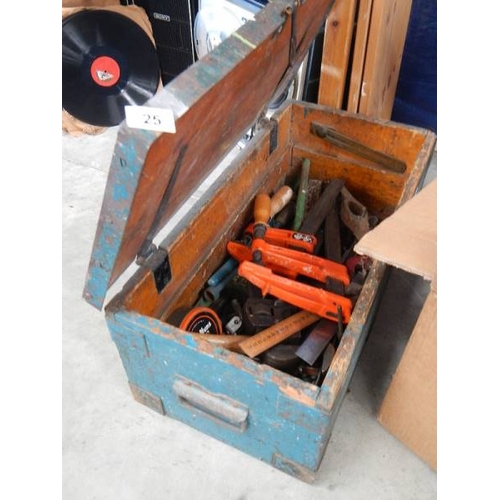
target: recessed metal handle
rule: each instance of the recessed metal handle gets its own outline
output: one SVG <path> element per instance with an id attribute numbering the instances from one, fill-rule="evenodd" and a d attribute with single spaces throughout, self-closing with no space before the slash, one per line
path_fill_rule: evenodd
<path id="1" fill-rule="evenodd" d="M 242 432 L 247 428 L 247 422 L 249 410 L 246 406 L 223 395 L 211 393 L 198 384 L 190 380 L 184 379 L 177 379 L 173 385 L 173 389 L 182 404 L 188 408 L 193 409 L 218 422 L 227 425 L 235 430 Z"/>

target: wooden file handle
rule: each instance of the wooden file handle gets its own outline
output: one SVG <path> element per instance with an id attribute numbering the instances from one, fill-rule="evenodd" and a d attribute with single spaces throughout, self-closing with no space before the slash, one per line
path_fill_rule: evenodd
<path id="1" fill-rule="evenodd" d="M 271 198 L 265 193 L 259 193 L 256 197 L 255 201 L 254 210 L 254 218 L 255 224 L 267 224 L 270 217 L 271 209 Z"/>

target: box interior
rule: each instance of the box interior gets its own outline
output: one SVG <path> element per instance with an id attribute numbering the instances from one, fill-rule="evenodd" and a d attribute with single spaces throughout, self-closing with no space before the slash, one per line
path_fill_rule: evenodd
<path id="1" fill-rule="evenodd" d="M 345 180 L 346 187 L 381 221 L 392 213 L 401 202 L 412 195 L 418 187 L 427 165 L 426 158 L 430 153 L 424 145 L 428 139 L 425 131 L 352 115 L 344 112 L 333 112 L 330 108 L 293 101 L 285 104 L 280 110 L 227 168 L 185 218 L 180 231 L 172 238 L 167 237 L 161 246 L 168 251 L 172 275 L 171 280 L 162 292 L 157 292 L 152 273 L 141 268 L 112 302 L 112 307 L 165 321 L 179 308 L 194 306 L 208 278 L 227 258 L 226 247 L 228 242 L 237 238 L 246 224 L 252 220 L 253 203 L 257 192 L 264 191 L 271 195 L 283 184 L 293 185 L 299 174 L 303 157 L 311 160 L 310 178 L 322 180 L 341 178 Z M 337 148 L 310 132 L 312 122 L 332 127 L 340 132 L 380 151 L 403 160 L 407 165 L 405 173 L 394 173 L 377 168 L 365 160 Z M 346 332 L 352 323 L 363 323 L 368 313 L 358 301 Z M 338 360 L 339 348 L 332 361 L 332 367 Z M 277 140 L 271 139 L 277 133 Z"/>

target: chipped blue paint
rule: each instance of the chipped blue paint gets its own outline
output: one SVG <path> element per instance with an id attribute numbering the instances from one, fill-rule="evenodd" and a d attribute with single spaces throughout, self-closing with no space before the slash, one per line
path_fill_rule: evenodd
<path id="1" fill-rule="evenodd" d="M 200 351 L 194 342 L 183 345 L 169 336 L 170 327 L 157 321 L 141 317 L 127 317 L 128 313 L 121 312 L 115 315 L 107 315 L 108 327 L 120 354 L 129 382 L 152 394 L 161 398 L 166 414 L 272 465 L 278 455 L 312 472 L 318 469 L 331 429 L 329 415 L 315 407 L 294 399 L 282 391 L 280 380 L 274 380 L 275 371 L 242 357 L 253 369 L 248 371 L 227 361 L 221 353 L 225 351 L 215 347 L 212 353 Z M 174 381 L 187 379 L 201 386 L 209 393 L 230 398 L 249 409 L 246 429 L 242 431 L 234 428 L 223 421 L 188 405 L 181 401 L 173 388 Z M 312 391 L 307 390 L 309 384 L 303 383 L 306 395 L 318 395 L 318 390 L 311 385 Z M 139 332 L 144 337 L 147 349 L 142 348 L 137 336 Z M 155 330 L 165 333 L 161 335 L 151 331 L 151 323 L 155 323 Z"/>
<path id="2" fill-rule="evenodd" d="M 128 199 L 129 195 L 129 193 L 126 187 L 122 185 L 117 185 L 113 186 L 113 198 L 116 202 L 120 202 Z M 120 214 L 116 214 L 119 216 L 120 218 Z M 124 212 L 123 215 L 125 214 Z"/>
<path id="3" fill-rule="evenodd" d="M 97 231 L 91 257 L 83 296 L 91 304 L 98 308 L 102 307 L 110 283 L 111 275 L 122 241 L 123 233 L 129 216 L 132 203 L 139 180 L 145 157 L 149 148 L 159 134 L 155 132 L 131 129 L 123 122 L 118 134 L 112 159 Z"/>

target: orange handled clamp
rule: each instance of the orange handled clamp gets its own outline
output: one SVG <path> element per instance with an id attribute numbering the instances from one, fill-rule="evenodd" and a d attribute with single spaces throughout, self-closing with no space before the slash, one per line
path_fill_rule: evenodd
<path id="1" fill-rule="evenodd" d="M 254 223 L 252 227 L 253 240 L 250 249 L 240 244 L 233 242 L 228 243 L 227 248 L 229 254 L 238 261 L 252 261 L 267 266 L 272 269 L 291 278 L 295 278 L 299 275 L 308 277 L 324 283 L 330 278 L 340 281 L 345 285 L 349 284 L 350 280 L 347 268 L 341 264 L 313 255 L 296 250 L 271 244 L 266 241 L 267 233 L 274 234 L 267 224 L 271 208 L 271 198 L 265 193 L 261 192 L 256 197 L 254 208 Z"/>
<path id="2" fill-rule="evenodd" d="M 312 254 L 317 243 L 317 239 L 314 235 L 278 228 L 267 227 L 264 238 L 265 241 L 270 244 L 282 247 L 305 251 Z M 244 233 L 246 234 L 253 235 L 254 224 L 252 223 L 247 226 Z"/>
<path id="3" fill-rule="evenodd" d="M 239 243 L 231 242 L 227 243 L 227 251 L 234 258 L 240 262 L 245 261 L 251 261 L 255 251 L 260 251 L 261 259 L 263 265 L 281 274 L 283 274 L 291 278 L 295 278 L 299 275 L 308 277 L 324 283 L 330 278 L 340 281 L 345 285 L 349 284 L 350 280 L 347 268 L 343 265 L 323 258 L 287 248 L 283 248 L 267 243 L 264 240 L 254 239 L 251 248 Z"/>
<path id="4" fill-rule="evenodd" d="M 261 289 L 263 296 L 270 294 L 286 302 L 330 320 L 339 321 L 339 313 L 342 315 L 341 322 L 348 323 L 350 319 L 352 310 L 352 302 L 348 298 L 302 283 L 275 274 L 269 269 L 249 261 L 244 261 L 239 265 L 238 274 L 243 277 L 256 286 Z"/>
<path id="5" fill-rule="evenodd" d="M 229 242 L 226 248 L 229 254 L 236 260 L 240 263 L 246 261 L 252 261 L 252 249 L 249 247 L 243 244 L 235 242 Z M 276 264 L 272 266 L 273 270 L 281 275 L 287 276 L 292 279 L 297 279 L 298 273 L 290 269 L 288 269 Z M 265 259 L 262 263 L 267 266 L 268 264 Z"/>

